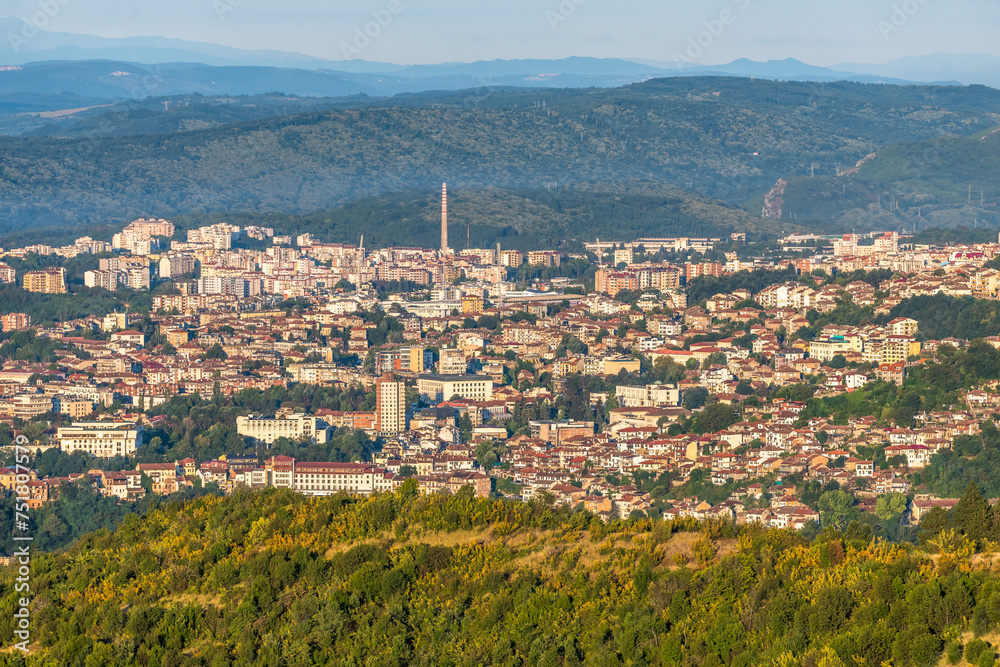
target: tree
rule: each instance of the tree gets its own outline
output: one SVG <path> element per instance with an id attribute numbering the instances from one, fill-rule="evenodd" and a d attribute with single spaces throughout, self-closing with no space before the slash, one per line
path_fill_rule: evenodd
<path id="1" fill-rule="evenodd" d="M 683 407 L 689 410 L 695 410 L 704 406 L 710 395 L 707 389 L 703 387 L 696 387 L 684 392 L 682 402 Z"/>
<path id="2" fill-rule="evenodd" d="M 219 343 L 216 343 L 206 351 L 203 356 L 204 359 L 224 360 L 228 358 L 228 355 Z"/>
<path id="3" fill-rule="evenodd" d="M 705 360 L 704 367 L 708 368 L 715 365 L 720 365 L 724 366 L 728 364 L 728 360 L 725 354 L 721 352 L 717 352 L 712 354 Z"/>
<path id="4" fill-rule="evenodd" d="M 485 470 L 488 470 L 497 463 L 498 459 L 497 454 L 491 441 L 483 441 L 476 446 L 476 459 L 479 466 Z"/>
<path id="5" fill-rule="evenodd" d="M 821 514 L 822 523 L 827 526 L 843 529 L 848 523 L 853 513 L 854 497 L 848 492 L 841 490 L 823 492 L 818 501 L 818 508 Z"/>
<path id="6" fill-rule="evenodd" d="M 878 517 L 884 522 L 898 522 L 900 518 L 905 511 L 908 503 L 906 496 L 901 493 L 889 493 L 881 495 L 877 498 L 875 512 Z"/>
<path id="7" fill-rule="evenodd" d="M 464 412 L 459 421 L 458 426 L 462 434 L 463 442 L 468 442 L 471 438 L 473 427 L 472 422 L 467 412 Z"/>
<path id="8" fill-rule="evenodd" d="M 990 507 L 988 501 L 983 497 L 978 485 L 974 482 L 970 481 L 963 496 L 956 505 L 953 512 L 953 525 L 972 542 L 985 538 L 990 516 Z"/>
<path id="9" fill-rule="evenodd" d="M 707 407 L 695 416 L 694 423 L 692 430 L 697 433 L 714 433 L 727 428 L 739 420 L 739 416 L 736 410 L 732 405 L 723 403 L 716 403 Z"/>
<path id="10" fill-rule="evenodd" d="M 829 361 L 827 365 L 831 368 L 838 369 L 844 369 L 847 365 L 847 360 L 843 355 L 837 354 Z"/>

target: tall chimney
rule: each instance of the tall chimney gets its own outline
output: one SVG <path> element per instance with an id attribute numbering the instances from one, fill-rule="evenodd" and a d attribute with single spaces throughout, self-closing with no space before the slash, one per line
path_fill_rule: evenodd
<path id="1" fill-rule="evenodd" d="M 442 211 L 441 234 L 441 249 L 442 253 L 447 253 L 448 249 L 447 206 L 447 185 L 445 182 L 442 187 Z"/>

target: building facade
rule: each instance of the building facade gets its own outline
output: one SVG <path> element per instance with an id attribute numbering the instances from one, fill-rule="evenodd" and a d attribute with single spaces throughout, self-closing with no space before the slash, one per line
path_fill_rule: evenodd
<path id="1" fill-rule="evenodd" d="M 67 453 L 83 451 L 100 458 L 108 458 L 116 456 L 130 456 L 134 454 L 142 438 L 143 427 L 136 422 L 116 421 L 96 421 L 94 422 L 78 422 L 72 425 L 58 428 L 56 437 L 62 450 Z"/>

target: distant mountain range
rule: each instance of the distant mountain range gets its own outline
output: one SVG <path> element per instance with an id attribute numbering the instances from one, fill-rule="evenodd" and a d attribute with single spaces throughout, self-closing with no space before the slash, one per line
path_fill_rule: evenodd
<path id="1" fill-rule="evenodd" d="M 552 241 L 574 237 L 724 232 L 735 228 L 772 236 L 798 226 L 830 229 L 1000 225 L 1000 191 L 993 176 L 1000 167 L 1000 57 L 942 55 L 902 59 L 885 65 L 847 64 L 821 68 L 792 59 L 760 63 L 744 59 L 717 66 L 621 59 L 503 60 L 406 66 L 365 61 L 326 61 L 295 53 L 255 51 L 163 38 L 112 39 L 41 31 L 23 44 L 4 38 L 24 24 L 0 18 L 0 234 L 72 233 L 141 216 L 274 216 L 274 227 L 311 223 L 336 237 L 353 238 L 365 226 L 396 220 L 385 242 L 406 226 L 414 243 L 433 233 L 433 202 L 426 198 L 445 180 L 467 194 L 469 233 L 485 241 L 498 235 Z M 600 210 L 600 216 L 588 220 L 585 210 Z"/>
<path id="2" fill-rule="evenodd" d="M 908 80 L 836 72 L 791 60 L 762 63 L 736 61 L 728 68 L 687 67 L 682 69 L 659 69 L 640 63 L 611 59 L 571 58 L 557 61 L 534 60 L 502 61 L 404 67 L 394 73 L 378 74 L 327 69 L 255 65 L 223 66 L 181 62 L 150 64 L 119 60 L 96 60 L 44 61 L 5 66 L 0 73 L 0 114 L 9 106 L 8 113 L 69 109 L 115 101 L 179 95 L 254 95 L 277 92 L 303 97 L 343 97 L 357 95 L 382 97 L 430 91 L 489 90 L 504 88 L 613 88 L 658 78 L 684 76 L 749 76 L 772 80 L 828 82 L 849 81 L 863 83 L 910 84 Z M 946 80 L 943 85 L 960 85 Z"/>
<path id="3" fill-rule="evenodd" d="M 24 92 L 49 93 L 53 90 L 85 96 L 96 94 L 105 99 L 123 99 L 148 90 L 150 95 L 190 94 L 255 94 L 280 90 L 289 94 L 319 96 L 365 95 L 382 96 L 429 90 L 455 90 L 491 86 L 544 87 L 614 87 L 666 76 L 741 76 L 793 81 L 850 81 L 864 83 L 908 84 L 915 83 L 980 84 L 1000 88 L 1000 59 L 994 56 L 941 54 L 900 59 L 886 64 L 846 64 L 823 68 L 792 59 L 762 62 L 740 59 L 727 64 L 706 66 L 668 61 L 574 57 L 557 60 L 501 60 L 409 66 L 360 60 L 326 60 L 298 53 L 264 50 L 244 50 L 214 44 L 159 37 L 110 38 L 39 30 L 29 41 L 10 38 L 21 35 L 25 24 L 19 18 L 0 19 L 0 61 L 0 66 L 48 66 L 48 70 L 32 69 L 28 85 L 11 74 L 20 70 L 0 71 L 0 92 Z M 138 87 L 134 80 L 108 81 L 101 65 L 80 61 L 107 61 L 118 69 L 124 62 L 146 81 Z"/>

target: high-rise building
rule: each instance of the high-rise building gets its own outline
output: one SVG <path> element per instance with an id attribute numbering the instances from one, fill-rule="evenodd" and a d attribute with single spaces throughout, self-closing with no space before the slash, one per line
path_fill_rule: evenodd
<path id="1" fill-rule="evenodd" d="M 432 353 L 421 346 L 413 346 L 401 349 L 401 361 L 400 365 L 401 369 L 418 374 L 423 373 L 426 369 L 432 365 Z"/>
<path id="2" fill-rule="evenodd" d="M 448 235 L 447 190 L 447 185 L 445 182 L 442 187 L 442 210 L 441 233 L 441 252 L 446 254 L 449 250 L 448 243 Z"/>
<path id="3" fill-rule="evenodd" d="M 0 317 L 0 329 L 5 332 L 29 329 L 30 324 L 30 315 L 23 313 L 9 313 Z"/>
<path id="4" fill-rule="evenodd" d="M 64 268 L 60 267 L 58 268 L 50 268 L 39 271 L 34 271 L 24 274 L 23 283 L 23 287 L 26 291 L 40 293 L 67 293 L 65 278 L 66 272 Z"/>
<path id="5" fill-rule="evenodd" d="M 162 278 L 174 278 L 187 273 L 193 273 L 196 268 L 196 261 L 194 257 L 190 255 L 171 254 L 160 258 L 158 265 L 159 275 Z"/>
<path id="6" fill-rule="evenodd" d="M 468 362 L 464 353 L 460 350 L 456 348 L 441 348 L 439 351 L 439 372 L 443 375 L 464 375 L 468 369 Z"/>
<path id="7" fill-rule="evenodd" d="M 386 374 L 376 382 L 376 416 L 375 429 L 380 434 L 391 435 L 406 432 L 406 411 L 405 384 L 398 380 L 391 374 Z"/>
<path id="8" fill-rule="evenodd" d="M 111 291 L 116 291 L 120 280 L 120 273 L 117 271 L 97 269 L 84 272 L 84 283 L 87 288 L 101 288 Z"/>

